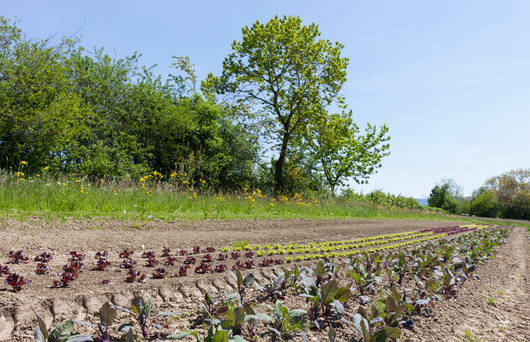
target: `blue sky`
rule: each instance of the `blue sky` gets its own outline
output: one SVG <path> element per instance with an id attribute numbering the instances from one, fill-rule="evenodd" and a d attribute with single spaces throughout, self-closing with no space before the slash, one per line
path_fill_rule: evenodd
<path id="1" fill-rule="evenodd" d="M 343 55 L 350 58 L 348 77 L 343 92 L 359 123 L 388 124 L 391 136 L 391 156 L 385 159 L 379 173 L 372 177 L 368 185 L 353 187 L 364 192 L 376 189 L 418 197 L 427 196 L 432 186 L 442 178 L 452 178 L 464 187 L 464 193 L 469 194 L 489 177 L 512 169 L 530 167 L 530 5 L 530 1 L 353 1 L 131 1 L 50 1 L 0 0 L 1 15 L 17 19 L 29 37 L 68 36 L 78 31 L 83 37 L 82 45 L 104 47 L 111 55 L 122 57 L 137 51 L 143 54 L 142 63 L 148 65 L 158 64 L 156 71 L 164 75 L 170 71 L 171 55 L 188 55 L 196 65 L 199 76 L 203 77 L 209 72 L 219 74 L 223 58 L 230 52 L 230 42 L 241 37 L 241 28 L 257 20 L 266 21 L 275 15 L 298 15 L 306 23 L 317 22 L 324 38 L 344 43 Z"/>

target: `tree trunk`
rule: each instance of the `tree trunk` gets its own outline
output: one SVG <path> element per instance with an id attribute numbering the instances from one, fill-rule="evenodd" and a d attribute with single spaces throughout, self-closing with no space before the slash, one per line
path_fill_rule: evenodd
<path id="1" fill-rule="evenodd" d="M 275 164 L 275 194 L 283 194 L 284 186 L 283 167 L 285 162 L 286 156 L 289 137 L 289 133 L 284 133 L 282 141 L 282 144 L 279 157 Z"/>

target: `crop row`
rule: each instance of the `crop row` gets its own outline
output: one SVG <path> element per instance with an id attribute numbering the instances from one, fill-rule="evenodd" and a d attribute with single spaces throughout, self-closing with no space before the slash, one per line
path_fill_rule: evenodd
<path id="1" fill-rule="evenodd" d="M 189 250 L 181 249 L 174 253 L 166 246 L 161 253 L 162 260 L 157 259 L 155 251 L 144 251 L 141 256 L 145 261 L 143 266 L 154 269 L 146 273 L 137 269 L 138 261 L 131 258 L 134 252 L 130 250 L 125 250 L 120 253 L 121 262 L 117 265 L 126 271 L 125 281 L 130 283 L 135 282 L 146 282 L 150 273 L 151 279 L 163 279 L 167 277 L 186 277 L 190 271 L 197 274 L 220 273 L 230 270 L 248 270 L 257 267 L 265 267 L 287 263 L 313 260 L 318 259 L 332 259 L 342 257 L 350 257 L 365 251 L 371 253 L 386 250 L 401 248 L 431 240 L 440 238 L 450 233 L 433 234 L 433 232 L 423 232 L 414 231 L 404 233 L 386 234 L 350 240 L 320 242 L 320 243 L 253 246 L 249 245 L 237 247 L 245 250 L 244 252 L 234 251 L 230 253 L 220 253 L 216 256 L 212 254 L 216 249 L 210 246 L 203 248 L 196 246 Z M 58 273 L 58 279 L 53 280 L 52 287 L 59 288 L 68 287 L 70 283 L 76 280 L 85 268 L 84 260 L 86 255 L 71 250 L 69 262 L 61 267 Z M 6 275 L 5 284 L 9 286 L 16 292 L 20 291 L 24 285 L 29 284 L 31 280 L 10 270 L 8 266 L 0 266 L 0 276 Z M 48 253 L 43 253 L 33 258 L 37 264 L 34 271 L 39 276 L 50 274 L 51 270 L 48 263 L 53 257 Z M 107 250 L 95 253 L 95 261 L 91 271 L 105 271 L 111 264 Z M 24 255 L 23 250 L 9 252 L 8 257 L 11 264 L 27 263 L 29 258 Z M 270 258 L 279 255 L 290 255 L 282 258 Z M 108 284 L 110 280 L 103 280 L 102 285 Z M 174 271 L 165 268 L 176 266 Z M 400 243 L 392 243 L 400 240 Z M 220 263 L 214 264 L 215 260 Z"/>
<path id="2" fill-rule="evenodd" d="M 311 249 L 317 247 L 325 247 L 339 245 L 351 244 L 369 241 L 391 238 L 404 236 L 417 234 L 417 231 L 409 231 L 409 232 L 386 234 L 348 240 L 338 240 L 323 242 L 314 242 L 306 244 L 301 244 L 291 243 L 283 245 L 279 244 L 256 244 L 252 245 L 247 242 L 238 243 L 234 246 L 230 247 L 226 246 L 221 249 L 222 252 L 250 250 L 258 250 L 262 249 L 266 250 L 291 249 Z"/>
<path id="3" fill-rule="evenodd" d="M 269 280 L 258 284 L 252 273 L 243 274 L 237 269 L 232 274 L 235 284 L 235 293 L 213 293 L 203 292 L 203 299 L 196 311 L 188 314 L 191 324 L 189 330 L 173 333 L 168 329 L 172 321 L 183 319 L 178 312 L 160 312 L 155 316 L 151 300 L 135 296 L 129 309 L 105 303 L 99 312 L 99 322 L 78 322 L 66 320 L 53 329 L 48 329 L 39 315 L 34 337 L 40 342 L 49 341 L 49 336 L 63 336 L 62 341 L 105 341 L 121 338 L 126 341 L 147 340 L 155 337 L 160 340 L 179 340 L 190 336 L 199 341 L 214 342 L 270 340 L 274 341 L 287 340 L 300 336 L 306 341 L 306 334 L 313 330 L 327 330 L 328 339 L 333 342 L 338 338 L 359 342 L 394 341 L 401 336 L 403 330 L 414 328 L 416 320 L 424 316 L 430 316 L 439 301 L 456 297 L 458 291 L 467 280 L 473 278 L 472 274 L 476 268 L 490 258 L 511 232 L 507 227 L 490 227 L 457 237 L 434 240 L 432 235 L 418 240 L 428 242 L 421 247 L 397 251 L 379 250 L 353 255 L 340 264 L 327 260 L 321 261 L 316 265 L 286 269 L 278 274 L 271 274 Z M 84 335 L 72 333 L 77 322 L 86 331 L 92 329 L 92 333 Z M 397 244 L 403 247 L 413 245 L 413 240 Z M 287 299 L 296 309 L 289 309 L 284 304 Z M 126 322 L 118 326 L 118 320 Z"/>

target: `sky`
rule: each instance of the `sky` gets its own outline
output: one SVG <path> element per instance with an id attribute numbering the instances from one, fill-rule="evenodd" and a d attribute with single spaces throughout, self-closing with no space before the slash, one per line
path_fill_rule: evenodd
<path id="1" fill-rule="evenodd" d="M 383 165 L 367 185 L 351 184 L 355 190 L 366 192 L 376 189 L 419 198 L 428 196 L 431 188 L 443 178 L 451 178 L 463 187 L 465 195 L 469 195 L 489 178 L 512 169 L 530 168 L 530 5 L 530 1 L 449 0 L 445 1 L 359 1 L 355 0 L 335 1 L 277 1 L 176 1 L 52 1 L 0 0 L 1 16 L 16 19 L 28 38 L 81 34 L 83 38 L 81 44 L 86 47 L 103 47 L 111 56 L 124 57 L 138 50 L 142 55 L 141 63 L 149 66 L 157 64 L 156 72 L 166 76 L 171 70 L 171 56 L 189 56 L 197 68 L 198 77 L 203 78 L 210 72 L 220 74 L 222 61 L 231 51 L 231 43 L 241 38 L 241 28 L 258 20 L 264 23 L 273 16 L 294 15 L 301 17 L 305 24 L 318 23 L 322 38 L 343 43 L 342 56 L 349 58 L 348 79 L 341 91 L 360 126 L 369 123 L 389 125 L 391 140 L 391 155 L 383 160 Z"/>

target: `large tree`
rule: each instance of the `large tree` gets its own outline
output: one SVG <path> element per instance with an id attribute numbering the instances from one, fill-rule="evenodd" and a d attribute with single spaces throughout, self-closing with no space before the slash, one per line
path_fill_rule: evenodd
<path id="1" fill-rule="evenodd" d="M 243 27 L 241 41 L 235 41 L 232 45 L 233 52 L 226 57 L 223 63 L 223 71 L 218 88 L 220 92 L 233 94 L 238 101 L 254 104 L 254 109 L 263 114 L 262 121 L 266 134 L 278 149 L 278 156 L 275 162 L 275 192 L 284 191 L 284 166 L 287 158 L 289 144 L 304 128 L 310 122 L 314 122 L 325 113 L 325 109 L 335 100 L 346 79 L 346 70 L 349 60 L 340 56 L 343 45 L 319 38 L 320 34 L 317 24 L 303 25 L 299 17 L 286 16 L 282 18 L 276 17 L 264 24 L 256 22 L 250 27 Z"/>

